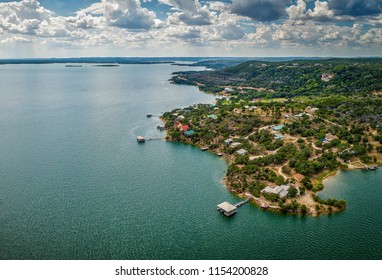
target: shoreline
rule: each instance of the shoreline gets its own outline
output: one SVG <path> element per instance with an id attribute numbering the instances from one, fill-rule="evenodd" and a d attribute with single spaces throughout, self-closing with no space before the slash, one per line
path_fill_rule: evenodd
<path id="1" fill-rule="evenodd" d="M 262 102 L 262 98 L 247 99 L 234 96 L 235 100 L 230 101 L 231 95 L 223 93 L 236 90 L 236 86 L 230 86 L 219 92 L 211 92 L 202 88 L 203 84 L 193 81 L 190 85 L 196 86 L 199 90 L 216 97 L 214 104 L 200 104 L 181 109 L 175 109 L 161 116 L 161 120 L 165 122 L 166 137 L 168 141 L 181 143 L 195 146 L 203 151 L 207 150 L 224 159 L 229 165 L 222 179 L 227 190 L 239 197 L 247 197 L 247 192 L 258 198 L 253 200 L 254 204 L 264 209 L 272 209 L 286 213 L 298 214 L 315 216 L 344 211 L 346 207 L 346 201 L 333 198 L 324 200 L 319 197 L 319 193 L 325 188 L 325 180 L 338 174 L 341 169 L 351 170 L 360 169 L 371 170 L 380 164 L 374 154 L 374 164 L 361 162 L 360 154 L 353 154 L 349 157 L 349 150 L 355 146 L 348 143 L 347 150 L 340 150 L 340 144 L 345 140 L 336 134 L 333 126 L 343 128 L 343 125 L 339 125 L 315 113 L 320 109 L 309 103 L 297 106 L 297 112 L 289 111 L 290 107 L 278 106 L 278 115 L 269 109 L 269 101 Z M 304 134 L 293 126 L 295 123 L 302 124 L 301 117 L 309 124 L 303 124 L 314 133 Z M 312 124 L 315 119 L 320 119 L 322 127 L 319 136 L 314 135 L 315 131 Z M 251 87 L 247 89 L 259 91 L 265 90 Z M 188 81 L 185 77 L 174 76 L 178 79 Z M 240 86 L 241 92 L 248 87 Z M 171 82 L 178 83 L 174 77 Z M 296 158 L 293 153 L 300 153 Z"/>
<path id="2" fill-rule="evenodd" d="M 296 215 L 304 215 L 313 217 L 317 217 L 323 214 L 326 215 L 330 215 L 334 213 L 338 213 L 346 210 L 346 207 L 341 209 L 328 206 L 323 208 L 324 204 L 320 204 L 321 208 L 318 210 L 314 208 L 317 203 L 311 204 L 307 211 L 305 213 L 301 213 L 301 211 L 286 211 L 281 208 L 278 204 L 270 201 L 261 196 L 260 197 L 256 197 L 246 192 L 238 192 L 231 187 L 226 175 L 227 170 L 223 173 L 225 174 L 221 180 L 225 188 L 232 194 L 239 198 L 244 199 L 250 195 L 254 197 L 249 203 L 257 207 L 263 211 L 269 211 L 275 213 L 281 214 Z M 193 147 L 198 148 L 202 153 L 202 146 L 194 143 L 186 143 L 188 142 L 170 140 L 168 137 L 168 132 L 166 128 L 166 133 L 165 140 L 169 142 L 175 142 L 193 146 Z M 309 197 L 308 200 L 310 200 L 311 196 L 316 193 L 312 191 L 307 191 L 304 195 L 294 199 L 298 202 L 303 200 Z M 342 168 L 337 169 L 327 174 L 321 181 L 323 184 L 326 179 L 331 177 L 335 177 Z M 216 152 L 211 150 L 206 150 L 209 152 L 220 158 L 224 159 L 228 164 L 232 163 L 231 159 L 225 156 L 218 156 Z M 267 209 L 262 207 L 264 203 L 267 205 Z M 358 168 L 348 168 L 348 170 L 355 170 Z M 287 202 L 293 201 L 293 199 L 288 198 Z M 161 116 L 161 120 L 165 122 L 162 118 Z M 318 193 L 323 190 L 316 192 Z"/>

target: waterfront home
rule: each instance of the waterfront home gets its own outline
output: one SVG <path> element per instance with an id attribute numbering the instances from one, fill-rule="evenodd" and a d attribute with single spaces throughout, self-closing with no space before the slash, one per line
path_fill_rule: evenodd
<path id="1" fill-rule="evenodd" d="M 242 143 L 238 142 L 233 142 L 230 146 L 231 148 L 235 148 L 239 147 Z"/>
<path id="2" fill-rule="evenodd" d="M 329 82 L 330 80 L 334 78 L 334 74 L 327 73 L 323 73 L 321 77 L 321 80 L 325 82 Z"/>
<path id="3" fill-rule="evenodd" d="M 300 113 L 295 115 L 296 118 L 300 118 L 308 114 L 305 113 Z"/>
<path id="4" fill-rule="evenodd" d="M 175 119 L 179 121 L 180 121 L 185 119 L 186 118 L 182 115 L 179 116 Z"/>
<path id="5" fill-rule="evenodd" d="M 210 114 L 209 116 L 208 114 L 208 118 L 216 120 L 217 119 L 219 118 L 214 114 Z"/>
<path id="6" fill-rule="evenodd" d="M 284 139 L 284 136 L 280 134 L 275 134 L 274 138 L 275 140 L 279 140 L 282 139 L 280 140 Z"/>
<path id="7" fill-rule="evenodd" d="M 242 156 L 248 153 L 247 150 L 243 149 L 241 149 L 236 152 L 236 153 Z"/>
<path id="8" fill-rule="evenodd" d="M 184 135 L 187 137 L 190 137 L 195 134 L 195 131 L 193 130 L 189 130 L 185 132 L 184 131 Z"/>
<path id="9" fill-rule="evenodd" d="M 229 138 L 225 140 L 224 139 L 224 144 L 228 146 L 229 145 L 233 143 L 233 139 Z"/>
<path id="10" fill-rule="evenodd" d="M 271 128 L 275 131 L 279 131 L 283 129 L 284 127 L 284 125 L 277 125 L 279 126 L 275 126 Z"/>
<path id="11" fill-rule="evenodd" d="M 304 178 L 305 176 L 299 173 L 298 173 L 293 176 L 296 181 L 301 182 Z"/>
<path id="12" fill-rule="evenodd" d="M 234 89 L 227 87 L 224 89 L 225 92 L 230 93 L 234 92 Z"/>
<path id="13" fill-rule="evenodd" d="M 274 187 L 268 186 L 261 191 L 261 193 L 265 193 L 264 192 L 276 194 L 280 196 L 280 198 L 286 197 L 288 195 L 288 191 L 290 187 L 291 186 L 285 185 L 281 185 Z"/>
<path id="14" fill-rule="evenodd" d="M 176 120 L 174 123 L 175 127 L 179 130 L 181 130 L 182 126 L 182 122 L 181 124 L 180 122 Z"/>
<path id="15" fill-rule="evenodd" d="M 323 144 L 329 143 L 333 140 L 337 138 L 337 137 L 329 133 L 327 134 L 326 135 L 325 139 L 323 139 L 321 140 Z"/>
<path id="16" fill-rule="evenodd" d="M 327 142 L 331 142 L 333 140 L 337 138 L 337 137 L 329 133 L 327 135 L 326 133 L 326 138 L 325 138 Z"/>
<path id="17" fill-rule="evenodd" d="M 228 217 L 233 215 L 237 213 L 237 207 L 233 205 L 228 202 L 224 202 L 218 205 L 217 206 L 217 210 L 221 213 Z"/>
<path id="18" fill-rule="evenodd" d="M 311 113 L 315 113 L 320 109 L 318 108 L 312 108 L 310 109 Z"/>
<path id="19" fill-rule="evenodd" d="M 180 130 L 184 132 L 188 131 L 189 130 L 189 126 L 187 125 L 182 125 Z"/>

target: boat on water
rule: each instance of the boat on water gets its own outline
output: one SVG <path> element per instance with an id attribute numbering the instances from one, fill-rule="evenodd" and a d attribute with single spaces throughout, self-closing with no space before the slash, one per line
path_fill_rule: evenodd
<path id="1" fill-rule="evenodd" d="M 137 142 L 141 143 L 145 142 L 145 138 L 142 136 L 137 136 Z"/>
<path id="2" fill-rule="evenodd" d="M 152 116 L 152 114 L 151 113 L 147 113 L 146 117 L 147 116 L 149 118 L 153 117 Z"/>

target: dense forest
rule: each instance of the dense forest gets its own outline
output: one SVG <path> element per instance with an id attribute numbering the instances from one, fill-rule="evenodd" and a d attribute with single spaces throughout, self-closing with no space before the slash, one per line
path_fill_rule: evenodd
<path id="1" fill-rule="evenodd" d="M 219 93 L 226 87 L 253 87 L 253 92 L 255 97 L 262 97 L 266 96 L 277 97 L 287 97 L 312 95 L 321 94 L 343 94 L 348 95 L 354 93 L 368 93 L 382 90 L 382 59 L 373 59 L 338 59 L 316 60 L 298 60 L 281 62 L 248 61 L 235 66 L 229 67 L 215 71 L 177 72 L 172 81 L 176 83 L 196 85 L 202 90 L 208 92 Z"/>

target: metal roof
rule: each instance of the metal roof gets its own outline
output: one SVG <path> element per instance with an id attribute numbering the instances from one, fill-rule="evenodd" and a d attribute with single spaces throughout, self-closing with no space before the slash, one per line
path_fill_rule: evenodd
<path id="1" fill-rule="evenodd" d="M 238 208 L 228 202 L 224 202 L 216 206 L 218 207 L 226 212 L 230 212 L 235 210 Z"/>

